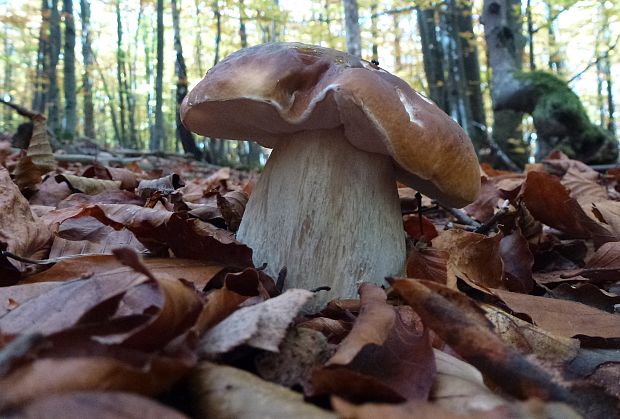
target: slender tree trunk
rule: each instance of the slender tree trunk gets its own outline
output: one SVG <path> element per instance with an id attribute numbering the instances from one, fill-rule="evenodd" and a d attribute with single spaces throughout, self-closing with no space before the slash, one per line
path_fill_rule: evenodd
<path id="1" fill-rule="evenodd" d="M 47 96 L 48 119 L 47 123 L 50 130 L 56 135 L 60 127 L 59 102 L 59 95 L 57 76 L 57 69 L 60 51 L 61 42 L 60 19 L 60 15 L 58 9 L 58 0 L 52 0 L 51 4 L 50 19 L 50 61 L 48 77 L 49 83 L 49 88 Z"/>
<path id="2" fill-rule="evenodd" d="M 555 30 L 554 27 L 554 22 L 556 18 L 552 3 L 548 1 L 545 1 L 547 11 L 548 31 L 548 37 L 549 57 L 548 64 L 549 70 L 554 71 L 559 75 L 563 71 L 564 65 L 563 61 L 561 57 L 562 55 L 557 43 Z"/>
<path id="3" fill-rule="evenodd" d="M 34 111 L 43 113 L 45 112 L 48 88 L 49 74 L 50 44 L 50 8 L 48 0 L 42 0 L 41 11 L 41 25 L 39 33 L 35 82 L 35 91 L 33 97 L 32 108 Z"/>
<path id="4" fill-rule="evenodd" d="M 196 159 L 200 159 L 202 154 L 196 145 L 194 138 L 191 132 L 185 128 L 181 121 L 179 110 L 180 105 L 187 94 L 188 90 L 187 70 L 183 55 L 181 40 L 181 33 L 179 21 L 179 13 L 176 0 L 171 0 L 171 9 L 173 21 L 174 39 L 174 45 L 176 53 L 176 63 L 175 67 L 177 76 L 177 84 L 176 99 L 177 103 L 176 116 L 176 134 L 177 138 L 181 143 L 185 152 L 193 154 Z"/>
<path id="5" fill-rule="evenodd" d="M 530 71 L 534 71 L 536 69 L 534 51 L 534 32 L 532 11 L 531 4 L 531 0 L 527 0 L 526 7 L 527 28 L 528 42 L 529 66 Z"/>
<path id="6" fill-rule="evenodd" d="M 141 28 L 144 47 L 145 47 L 144 57 L 145 63 L 145 78 L 149 87 L 146 97 L 145 106 L 149 131 L 148 134 L 149 141 L 151 141 L 154 136 L 154 126 L 153 107 L 151 106 L 152 92 L 152 86 L 154 85 L 153 74 L 153 62 L 152 57 L 153 49 L 153 42 L 151 34 L 152 23 L 152 15 L 149 15 L 149 21 Z M 149 147 L 152 145 L 149 142 Z"/>
<path id="7" fill-rule="evenodd" d="M 437 37 L 435 21 L 435 8 L 422 9 L 416 7 L 418 24 L 421 40 L 423 56 L 423 63 L 428 85 L 429 96 L 441 109 L 450 115 L 449 101 L 448 101 L 445 75 L 444 71 L 443 50 L 442 46 Z"/>
<path id="8" fill-rule="evenodd" d="M 215 48 L 214 57 L 214 61 L 213 65 L 215 65 L 219 62 L 220 56 L 219 58 L 220 53 L 221 39 L 222 32 L 221 21 L 221 14 L 218 1 L 214 1 L 212 6 L 215 19 L 216 19 L 216 31 L 214 43 L 214 50 Z"/>
<path id="9" fill-rule="evenodd" d="M 128 48 L 128 55 L 125 61 L 125 68 L 127 71 L 124 80 L 124 90 L 126 97 L 128 125 L 128 132 L 129 136 L 128 147 L 134 149 L 138 149 L 138 134 L 135 121 L 136 113 L 136 91 L 137 87 L 136 78 L 136 71 L 138 52 L 138 38 L 140 25 L 143 19 L 144 9 L 142 3 L 139 10 L 136 28 L 133 41 L 133 48 Z"/>
<path id="10" fill-rule="evenodd" d="M 114 96 L 111 91 L 101 68 L 97 61 L 96 56 L 93 51 L 91 55 L 95 66 L 101 80 L 103 86 L 104 92 L 108 99 L 108 103 L 112 125 L 115 137 L 116 144 L 119 146 L 121 145 L 120 129 L 119 130 L 118 119 L 116 112 L 116 108 L 113 100 Z"/>
<path id="11" fill-rule="evenodd" d="M 6 95 L 8 95 L 8 101 L 12 102 L 14 98 L 10 94 L 12 87 L 13 71 L 12 73 L 13 66 L 11 61 L 15 52 L 15 47 L 9 40 L 9 25 L 5 25 L 4 30 L 3 48 L 4 50 L 4 66 L 3 89 Z M 6 106 L 4 108 L 2 123 L 5 131 L 12 131 L 13 129 L 12 123 L 14 112 L 10 107 Z"/>
<path id="12" fill-rule="evenodd" d="M 92 35 L 90 29 L 90 0 L 80 0 L 81 19 L 82 29 L 82 49 L 83 63 L 84 67 L 82 76 L 83 92 L 84 135 L 85 137 L 93 139 L 95 138 L 94 112 L 93 95 L 91 70 L 92 72 L 92 53 L 91 49 Z"/>
<path id="13" fill-rule="evenodd" d="M 484 28 L 487 50 L 488 65 L 492 70 L 491 94 L 494 106 L 497 107 L 497 98 L 502 96 L 503 92 L 512 91 L 518 88 L 519 83 L 513 75 L 522 68 L 521 59 L 524 45 L 521 30 L 520 19 L 514 15 L 516 7 L 521 2 L 517 0 L 485 0 L 483 6 L 482 21 Z M 525 165 L 528 161 L 530 153 L 528 144 L 523 141 L 520 127 L 524 113 L 508 110 L 494 110 L 493 137 L 498 145 L 512 161 L 521 166 Z M 499 160 L 496 164 L 502 164 Z"/>
<path id="14" fill-rule="evenodd" d="M 393 48 L 394 52 L 395 70 L 396 72 L 400 72 L 402 68 L 402 50 L 401 45 L 402 31 L 400 27 L 400 16 L 397 12 L 392 15 L 393 20 L 394 36 L 394 41 Z"/>
<path id="15" fill-rule="evenodd" d="M 238 0 L 239 20 L 239 32 L 240 42 L 241 48 L 245 48 L 248 46 L 247 37 L 246 27 L 245 22 L 246 16 L 244 0 Z"/>
<path id="16" fill-rule="evenodd" d="M 360 57 L 361 55 L 361 38 L 359 22 L 359 17 L 358 4 L 357 0 L 343 0 L 343 4 L 345 19 L 345 27 L 347 51 L 351 54 Z"/>
<path id="17" fill-rule="evenodd" d="M 164 126 L 162 106 L 163 106 L 163 71 L 164 49 L 164 35 L 163 12 L 164 5 L 162 0 L 157 0 L 157 58 L 155 88 L 156 101 L 155 108 L 155 125 L 152 139 L 151 140 L 151 150 L 157 151 L 162 150 L 164 139 Z"/>
<path id="18" fill-rule="evenodd" d="M 65 31 L 63 57 L 64 63 L 64 79 L 63 83 L 64 91 L 64 102 L 65 100 L 64 112 L 63 137 L 69 140 L 73 140 L 76 134 L 77 118 L 76 76 L 75 73 L 75 24 L 73 12 L 73 0 L 63 0 L 63 13 L 65 25 Z"/>
<path id="19" fill-rule="evenodd" d="M 377 17 L 376 12 L 377 14 L 377 2 L 373 1 L 370 6 L 371 16 L 371 26 L 372 48 L 372 54 L 371 59 L 379 62 L 378 53 L 378 38 Z"/>
<path id="20" fill-rule="evenodd" d="M 194 43 L 195 47 L 195 52 L 194 54 L 196 62 L 196 66 L 198 70 L 198 74 L 202 77 L 204 75 L 203 50 L 202 31 L 198 30 L 195 33 L 195 39 Z M 197 21 L 199 28 L 201 25 L 201 0 L 195 0 L 195 12 Z"/>
<path id="21" fill-rule="evenodd" d="M 486 142 L 487 136 L 486 125 L 487 125 L 481 86 L 480 69 L 478 54 L 473 27 L 473 14 L 471 2 L 457 2 L 456 8 L 458 27 L 458 42 L 460 42 L 460 58 L 462 62 L 464 86 L 468 103 L 470 121 L 468 124 L 468 133 L 472 140 L 476 150 L 480 151 Z"/>
<path id="22" fill-rule="evenodd" d="M 125 93 L 124 89 L 125 63 L 125 53 L 123 49 L 123 32 L 120 3 L 120 0 L 116 0 L 115 3 L 117 30 L 117 37 L 116 58 L 117 62 L 116 68 L 118 92 L 119 120 L 120 124 L 121 142 L 121 147 L 127 147 L 126 122 Z"/>

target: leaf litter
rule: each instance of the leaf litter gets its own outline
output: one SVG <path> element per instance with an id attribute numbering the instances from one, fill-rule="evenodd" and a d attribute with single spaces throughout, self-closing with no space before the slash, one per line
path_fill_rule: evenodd
<path id="1" fill-rule="evenodd" d="M 411 204 L 415 191 L 399 188 L 409 246 L 406 277 L 391 278 L 384 288 L 362 283 L 358 299 L 332 301 L 319 312 L 308 311 L 314 294 L 304 290 L 281 290 L 261 268 L 252 266 L 251 250 L 234 239 L 256 175 L 192 162 L 158 159 L 159 168 L 132 163 L 126 167 L 57 165 L 38 139 L 26 155 L 4 152 L 0 180 L 0 416 L 7 417 L 134 417 L 132 412 L 161 417 L 217 417 L 400 418 L 609 418 L 618 416 L 620 391 L 620 211 L 614 186 L 615 172 L 601 173 L 557 153 L 526 173 L 501 172 L 483 166 L 483 194 L 460 213 L 446 211 L 424 198 L 422 219 Z"/>

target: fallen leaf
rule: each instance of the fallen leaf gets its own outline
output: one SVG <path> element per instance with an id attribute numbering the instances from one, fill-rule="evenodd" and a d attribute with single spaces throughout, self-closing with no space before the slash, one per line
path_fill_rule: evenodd
<path id="1" fill-rule="evenodd" d="M 592 238 L 598 246 L 609 241 L 615 241 L 616 237 L 603 225 L 598 223 L 587 215 L 576 200 L 570 197 L 569 193 L 557 177 L 543 172 L 528 172 L 522 191 L 522 198 L 527 208 L 536 219 L 549 226 L 564 232 L 576 238 Z M 545 197 L 544 201 L 539 197 Z"/>
<path id="2" fill-rule="evenodd" d="M 186 185 L 185 184 L 179 175 L 175 173 L 171 173 L 171 174 L 161 178 L 148 180 L 141 180 L 138 185 L 137 190 L 137 194 L 141 197 L 145 199 L 149 198 L 152 194 L 157 192 L 165 196 Z"/>
<path id="3" fill-rule="evenodd" d="M 138 181 L 135 173 L 127 169 L 123 168 L 106 167 L 99 165 L 92 165 L 85 169 L 82 174 L 83 177 L 93 178 L 116 181 L 116 182 L 120 182 L 119 187 L 124 190 L 133 191 L 138 185 Z"/>
<path id="4" fill-rule="evenodd" d="M 503 264 L 500 254 L 500 242 L 502 238 L 501 233 L 492 237 L 457 229 L 452 229 L 443 232 L 433 240 L 433 247 L 447 252 L 449 256 L 448 261 L 448 285 L 456 288 L 456 277 L 461 278 L 472 284 L 482 287 L 490 287 L 494 288 L 506 286 L 503 280 Z"/>
<path id="5" fill-rule="evenodd" d="M 65 182 L 72 192 L 83 193 L 89 195 L 94 195 L 111 191 L 119 190 L 120 185 L 120 181 L 116 181 L 83 177 L 67 174 L 59 174 L 54 177 L 57 183 Z"/>
<path id="6" fill-rule="evenodd" d="M 86 417 L 90 419 L 133 419 L 150 418 L 183 419 L 188 417 L 181 413 L 151 399 L 128 393 L 108 391 L 108 392 L 83 391 L 50 396 L 38 399 L 4 416 L 5 418 L 38 419 L 53 419 L 62 417 L 64 419 L 82 419 Z"/>
<path id="7" fill-rule="evenodd" d="M 438 233 L 436 229 L 434 224 L 426 217 L 422 216 L 422 224 L 420 227 L 420 220 L 419 215 L 415 214 L 411 214 L 404 217 L 404 228 L 410 238 L 412 238 L 415 240 L 420 240 L 424 238 L 425 242 L 430 242 L 433 238 L 437 237 Z"/>
<path id="8" fill-rule="evenodd" d="M 212 357 L 226 353 L 242 345 L 246 345 L 269 351 L 277 351 L 280 343 L 284 338 L 287 329 L 303 306 L 311 300 L 314 294 L 309 291 L 298 289 L 290 289 L 279 296 L 249 307 L 239 309 L 207 332 L 201 339 L 200 350 L 202 355 Z"/>
<path id="9" fill-rule="evenodd" d="M 239 369 L 207 362 L 202 362 L 193 371 L 189 380 L 189 388 L 191 392 L 194 416 L 215 419 L 293 418 L 304 419 L 336 419 L 337 415 L 311 404 L 304 402 L 302 394 L 293 391 L 287 388 L 265 381 L 250 373 Z"/>
<path id="10" fill-rule="evenodd" d="M 603 419 L 614 415 L 620 406 L 617 398 L 608 394 L 599 386 L 568 378 L 570 375 L 558 378 L 562 373 L 557 370 L 548 371 L 531 356 L 527 358 L 504 342 L 492 330 L 491 324 L 476 304 L 461 293 L 428 281 L 417 281 L 406 279 L 391 279 L 390 283 L 396 292 L 421 315 L 423 322 L 434 331 L 457 353 L 466 361 L 478 368 L 486 377 L 509 394 L 522 399 L 534 397 L 542 400 L 565 402 L 586 417 Z"/>
<path id="11" fill-rule="evenodd" d="M 46 245 L 50 242 L 51 234 L 47 226 L 32 214 L 28 202 L 22 195 L 17 187 L 11 180 L 8 171 L 0 166 L 0 243 L 5 243 L 6 247 L 4 249 L 23 257 L 35 257 L 45 252 Z M 8 269 L 0 270 L 1 278 L 5 275 L 9 276 Z M 18 263 L 13 263 L 17 269 L 21 269 L 22 265 Z M 2 284 L 4 279 L 0 279 Z"/>
<path id="12" fill-rule="evenodd" d="M 334 351 L 334 346 L 329 344 L 322 333 L 303 327 L 297 327 L 289 330 L 277 353 L 269 352 L 264 352 L 258 355 L 255 361 L 256 369 L 259 375 L 266 380 L 291 388 L 297 385 L 301 386 L 306 394 L 313 394 L 314 391 L 310 380 L 314 371 L 322 366 L 332 355 Z"/>
<path id="13" fill-rule="evenodd" d="M 499 245 L 501 258 L 503 263 L 505 282 L 508 289 L 515 292 L 528 293 L 532 291 L 534 284 L 532 276 L 532 268 L 534 264 L 534 257 L 531 252 L 527 239 L 522 235 L 519 226 L 512 232 L 501 239 Z"/>
<path id="14" fill-rule="evenodd" d="M 423 247 L 421 248 L 413 247 L 409 253 L 406 265 L 407 267 L 407 276 L 412 278 L 432 280 L 443 284 L 447 284 L 447 263 L 449 256 L 448 252 L 431 247 Z"/>
<path id="15" fill-rule="evenodd" d="M 492 291 L 507 304 L 510 309 L 518 313 L 524 313 L 531 317 L 536 325 L 556 335 L 568 337 L 584 336 L 606 338 L 620 338 L 620 315 L 607 313 L 580 303 L 522 294 L 501 290 Z"/>
<path id="16" fill-rule="evenodd" d="M 435 372 L 435 365 L 429 335 L 422 327 L 415 315 L 410 309 L 397 309 L 387 304 L 385 292 L 379 287 L 369 284 L 360 285 L 361 309 L 350 333 L 340 344 L 336 352 L 326 364 L 325 368 L 315 371 L 312 380 L 313 387 L 318 394 L 337 394 L 351 400 L 398 401 L 417 399 L 425 400 L 428 396 Z"/>

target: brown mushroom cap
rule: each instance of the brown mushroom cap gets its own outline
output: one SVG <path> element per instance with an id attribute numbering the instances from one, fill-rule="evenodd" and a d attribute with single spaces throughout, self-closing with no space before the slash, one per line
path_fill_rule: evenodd
<path id="1" fill-rule="evenodd" d="M 398 179 L 428 195 L 452 206 L 463 206 L 474 200 L 480 189 L 480 173 L 477 158 L 470 140 L 460 126 L 432 102 L 415 91 L 404 81 L 380 68 L 346 53 L 327 48 L 294 43 L 270 43 L 237 51 L 213 67 L 186 97 L 181 107 L 181 118 L 187 128 L 201 135 L 240 140 L 254 140 L 266 147 L 273 147 L 292 133 L 308 130 L 343 128 L 349 143 L 362 150 L 391 156 L 396 164 Z"/>

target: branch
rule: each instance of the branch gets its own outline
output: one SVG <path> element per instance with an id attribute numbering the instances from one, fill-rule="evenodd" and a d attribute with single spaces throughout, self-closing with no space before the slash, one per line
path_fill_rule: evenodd
<path id="1" fill-rule="evenodd" d="M 36 116 L 41 114 L 39 113 L 31 110 L 24 107 L 5 100 L 1 98 L 0 99 L 0 103 L 1 103 L 11 108 L 16 111 L 19 115 L 26 117 L 30 119 L 32 119 Z"/>
<path id="2" fill-rule="evenodd" d="M 613 44 L 602 54 L 596 56 L 596 58 L 586 65 L 586 67 L 569 79 L 567 83 L 569 84 L 579 78 L 594 65 L 598 64 L 601 60 L 609 58 L 610 52 L 614 50 L 617 46 L 620 40 L 620 35 L 618 35 L 615 40 Z"/>

